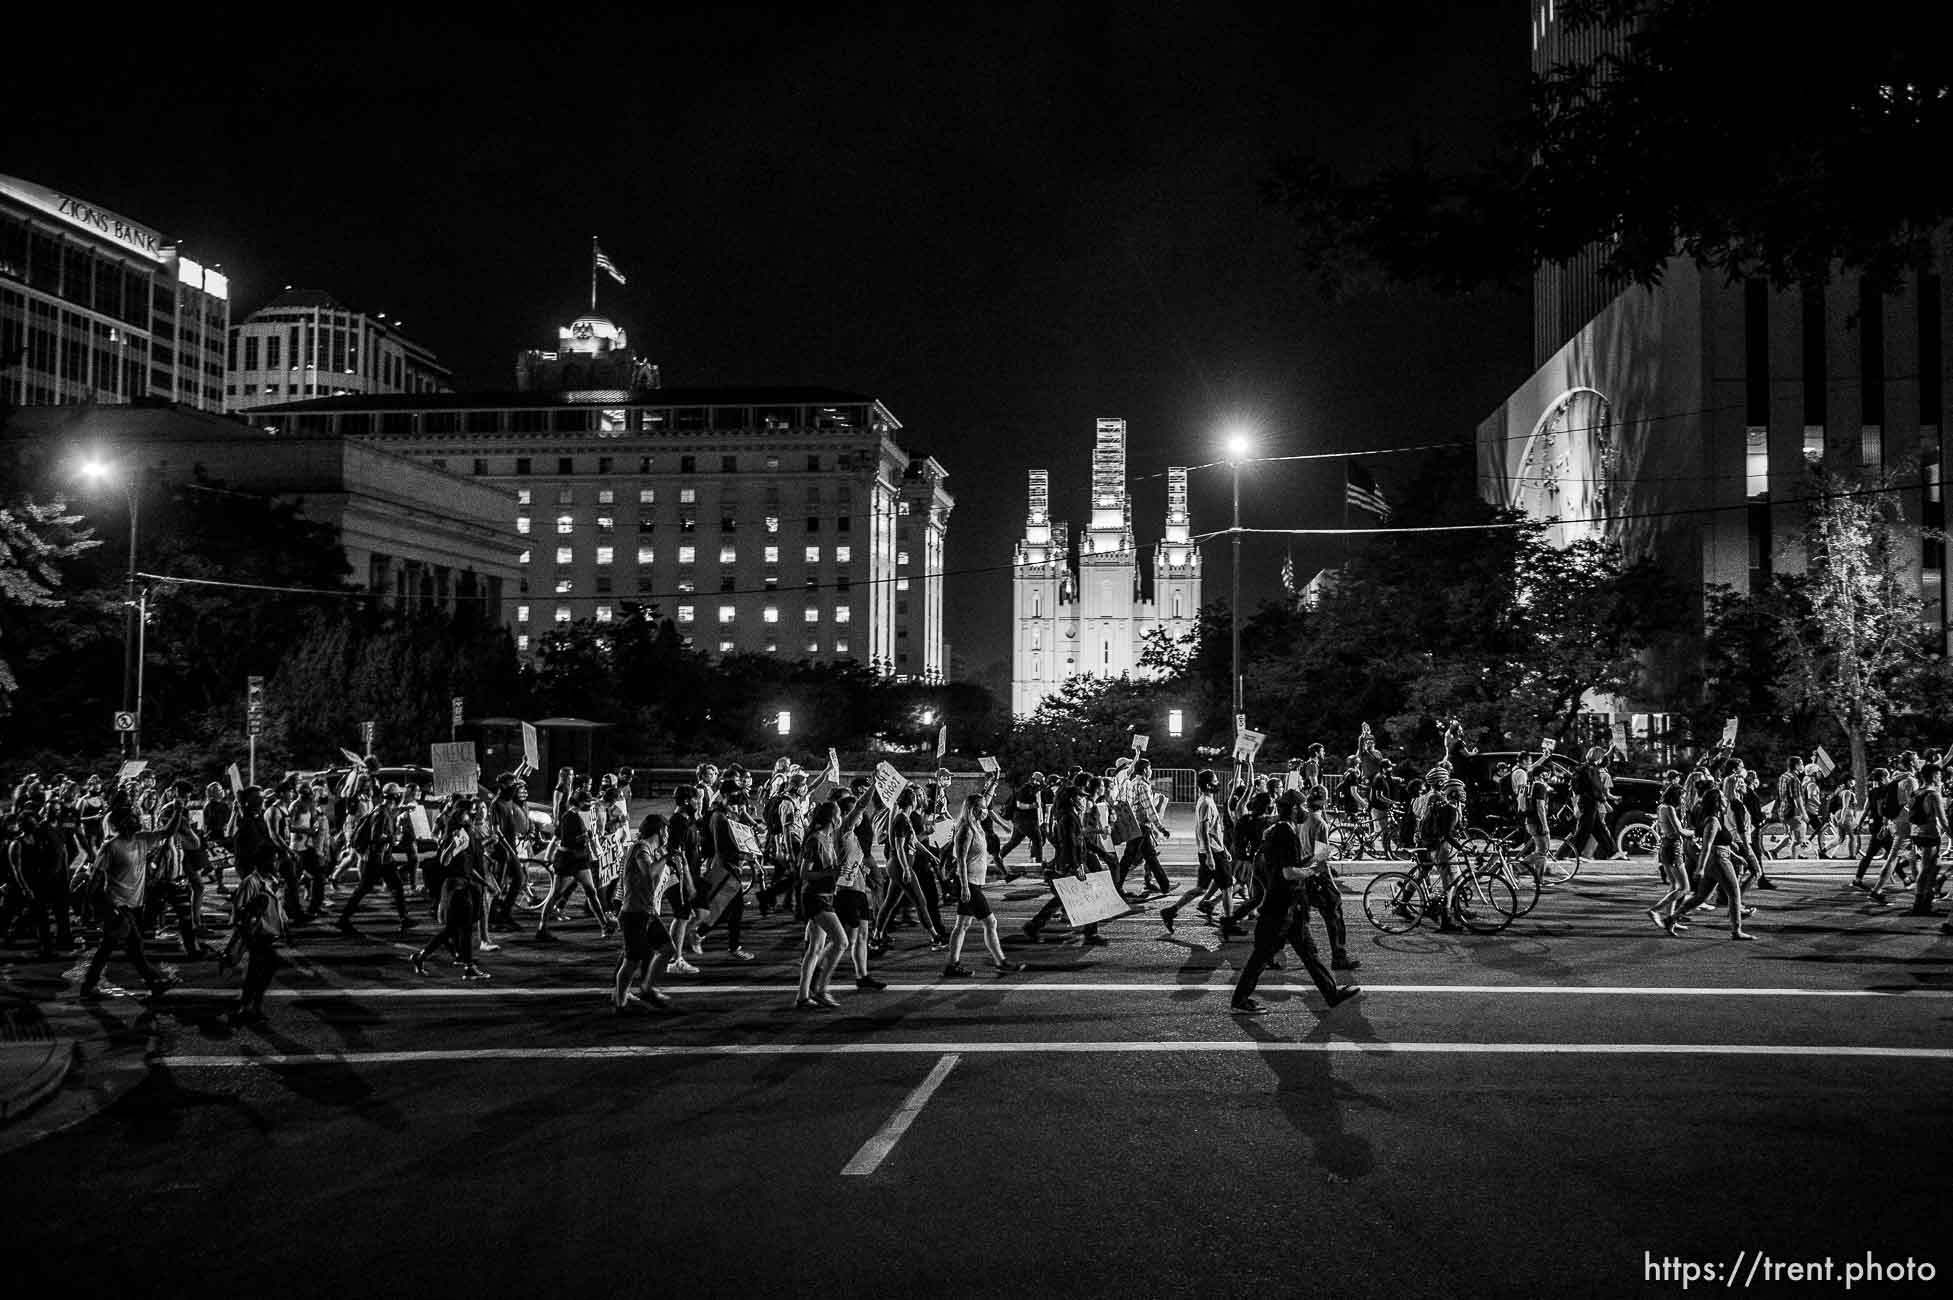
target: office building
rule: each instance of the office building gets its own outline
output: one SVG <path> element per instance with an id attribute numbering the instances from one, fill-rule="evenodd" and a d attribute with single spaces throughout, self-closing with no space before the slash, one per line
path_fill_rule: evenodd
<path id="1" fill-rule="evenodd" d="M 1176 638 L 1196 628 L 1201 596 L 1201 556 L 1191 537 L 1186 468 L 1170 468 L 1164 535 L 1154 550 L 1151 599 L 1143 591 L 1126 478 L 1126 427 L 1123 419 L 1110 418 L 1097 421 L 1089 527 L 1080 531 L 1080 548 L 1072 550 L 1069 525 L 1052 519 L 1048 470 L 1030 470 L 1026 531 L 1015 547 L 1013 587 L 1013 656 L 1011 706 L 1015 715 L 1026 715 L 1075 675 L 1114 678 L 1142 673 L 1138 662 L 1147 634 L 1158 630 Z"/>
<path id="2" fill-rule="evenodd" d="M 229 323 L 228 281 L 220 270 L 191 259 L 174 238 L 74 195 L 10 176 L 0 176 L 0 399 L 17 406 L 87 403 L 113 404 L 151 398 L 214 412 L 223 408 L 224 345 Z"/>
<path id="3" fill-rule="evenodd" d="M 288 289 L 230 330 L 225 381 L 225 410 L 238 411 L 312 397 L 453 391 L 451 372 L 427 348 L 406 337 L 399 321 L 352 311 L 321 291 Z"/>

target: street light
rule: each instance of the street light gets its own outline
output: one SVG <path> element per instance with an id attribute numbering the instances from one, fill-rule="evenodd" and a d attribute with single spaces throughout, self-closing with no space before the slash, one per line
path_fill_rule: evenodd
<path id="1" fill-rule="evenodd" d="M 139 758 L 141 714 L 140 684 L 141 654 L 139 647 L 143 614 L 137 591 L 137 553 L 139 518 L 139 500 L 134 472 L 125 472 L 120 475 L 129 510 L 129 537 L 125 591 L 124 670 L 122 711 L 133 716 L 135 727 L 122 733 L 125 758 Z M 112 483 L 118 478 L 118 467 L 92 456 L 81 465 L 82 478 L 99 486 Z"/>
<path id="2" fill-rule="evenodd" d="M 1225 445 L 1232 478 L 1232 567 L 1231 580 L 1232 700 L 1237 729 L 1242 725 L 1240 720 L 1244 713 L 1243 688 L 1240 659 L 1241 524 L 1240 519 L 1240 466 L 1253 447 L 1246 434 L 1235 432 L 1228 436 Z"/>

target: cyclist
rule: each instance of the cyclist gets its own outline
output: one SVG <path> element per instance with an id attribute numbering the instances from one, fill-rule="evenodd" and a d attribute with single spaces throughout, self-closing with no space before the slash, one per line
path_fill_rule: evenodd
<path id="1" fill-rule="evenodd" d="M 1453 863 L 1465 846 L 1462 839 L 1465 787 L 1462 781 L 1452 780 L 1431 797 L 1418 824 L 1418 843 L 1420 851 L 1429 855 L 1427 860 L 1437 869 L 1444 894 L 1447 898 L 1454 882 Z M 1441 920 L 1440 931 L 1456 932 L 1460 928 L 1447 908 Z"/>

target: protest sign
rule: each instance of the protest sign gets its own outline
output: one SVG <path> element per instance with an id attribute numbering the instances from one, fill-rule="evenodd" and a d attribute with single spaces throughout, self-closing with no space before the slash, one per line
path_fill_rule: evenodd
<path id="1" fill-rule="evenodd" d="M 721 915 L 743 889 L 743 881 L 739 874 L 723 865 L 716 865 L 708 872 L 704 889 L 695 902 L 697 923 L 704 928 L 716 923 Z"/>
<path id="2" fill-rule="evenodd" d="M 376 723 L 373 719 L 360 722 L 360 730 L 362 747 L 367 754 L 375 753 Z"/>
<path id="3" fill-rule="evenodd" d="M 1109 871 L 1090 872 L 1082 882 L 1072 875 L 1060 875 L 1053 878 L 1051 884 L 1063 907 L 1068 922 L 1075 926 L 1113 919 L 1129 914 L 1133 910 L 1120 895 L 1113 882 Z"/>
<path id="4" fill-rule="evenodd" d="M 907 783 L 905 778 L 885 760 L 877 763 L 874 773 L 874 788 L 884 807 L 892 808 L 897 798 Z"/>
<path id="5" fill-rule="evenodd" d="M 980 770 L 989 774 L 995 774 L 1000 770 L 998 761 L 995 757 L 983 756 L 977 759 Z"/>
<path id="6" fill-rule="evenodd" d="M 429 840 L 434 837 L 428 814 L 424 806 L 420 804 L 414 804 L 408 810 L 409 821 L 414 837 L 418 840 Z"/>
<path id="7" fill-rule="evenodd" d="M 118 782 L 135 778 L 143 773 L 148 767 L 148 760 L 126 760 L 119 767 L 115 778 Z"/>
<path id="8" fill-rule="evenodd" d="M 459 728 L 464 722 L 464 697 L 453 697 L 451 703 L 451 728 Z"/>
<path id="9" fill-rule="evenodd" d="M 538 731 L 532 724 L 521 722 L 523 750 L 523 763 L 529 771 L 540 773 Z"/>
<path id="10" fill-rule="evenodd" d="M 244 785 L 243 776 L 237 764 L 233 763 L 226 768 L 226 773 L 230 788 L 234 797 L 241 791 Z"/>
<path id="11" fill-rule="evenodd" d="M 728 829 L 737 851 L 756 860 L 763 858 L 762 847 L 753 828 L 741 822 L 728 822 Z"/>
<path id="12" fill-rule="evenodd" d="M 837 750 L 829 748 L 827 765 L 823 770 L 820 779 L 824 782 L 838 782 L 840 774 L 840 767 Z"/>
<path id="13" fill-rule="evenodd" d="M 363 767 L 364 760 L 361 756 L 352 752 L 351 750 L 342 748 L 340 752 L 347 762 L 356 767 Z"/>
<path id="14" fill-rule="evenodd" d="M 947 747 L 947 731 L 946 724 L 939 726 L 935 752 L 939 762 L 945 756 Z"/>
<path id="15" fill-rule="evenodd" d="M 1836 768 L 1835 762 L 1821 744 L 1816 750 L 1814 757 L 1822 775 L 1826 777 L 1830 776 Z"/>
<path id="16" fill-rule="evenodd" d="M 476 748 L 473 742 L 434 743 L 430 747 L 430 766 L 433 772 L 432 785 L 429 794 L 437 798 L 455 794 L 471 795 L 477 792 L 479 766 L 476 757 Z"/>
<path id="17" fill-rule="evenodd" d="M 1243 728 L 1237 734 L 1234 757 L 1238 761 L 1253 762 L 1261 746 L 1266 738 L 1266 734 Z"/>
<path id="18" fill-rule="evenodd" d="M 1720 743 L 1724 746 L 1733 747 L 1737 736 L 1739 719 L 1735 717 L 1728 717 L 1722 732 Z"/>
<path id="19" fill-rule="evenodd" d="M 1135 755 L 1142 754 L 1148 750 L 1150 739 L 1149 735 L 1135 733 L 1131 738 L 1132 749 Z"/>

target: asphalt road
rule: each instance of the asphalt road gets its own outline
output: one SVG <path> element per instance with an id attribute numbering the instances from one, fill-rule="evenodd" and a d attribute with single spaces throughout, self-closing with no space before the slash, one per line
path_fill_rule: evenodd
<path id="1" fill-rule="evenodd" d="M 305 937 L 264 1030 L 230 1031 L 213 971 L 148 1010 L 131 998 L 91 1013 L 144 1043 L 144 1067 L 107 1106 L 0 1155 L 0 1198 L 15 1274 L 56 1280 L 68 1294 L 525 1295 L 566 1291 L 743 1295 L 1636 1294 L 1682 1290 L 1678 1261 L 1719 1270 L 1690 1286 L 1806 1294 L 1842 1292 L 1848 1264 L 1914 1262 L 1907 1292 L 1935 1290 L 1918 1269 L 1953 1267 L 1943 1224 L 1953 1143 L 1953 944 L 1930 923 L 1868 908 L 1834 864 L 1785 867 L 1751 923 L 1758 943 L 1731 944 L 1705 912 L 1688 937 L 1666 937 L 1641 912 L 1658 892 L 1645 861 L 1590 868 L 1501 936 L 1379 935 L 1350 907 L 1364 997 L 1327 1013 L 1299 970 L 1271 973 L 1262 986 L 1271 1014 L 1247 1022 L 1227 1014 L 1228 987 L 1248 948 L 1187 917 L 1169 939 L 1149 912 L 1108 924 L 1109 948 L 1011 944 L 1030 971 L 951 983 L 911 929 L 877 969 L 892 985 L 878 994 L 836 986 L 844 1008 L 817 1016 L 789 1010 L 797 935 L 776 919 L 750 933 L 751 966 L 709 950 L 699 977 L 670 979 L 676 1012 L 615 1018 L 601 993 L 615 954 L 581 921 L 554 947 L 508 939 L 485 986 L 444 969 L 418 981 L 390 938 Z M 1007 931 L 1038 901 L 1023 881 L 1004 892 Z M 1784 1265 L 1830 1259 L 1831 1282 L 1788 1281 Z"/>

